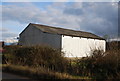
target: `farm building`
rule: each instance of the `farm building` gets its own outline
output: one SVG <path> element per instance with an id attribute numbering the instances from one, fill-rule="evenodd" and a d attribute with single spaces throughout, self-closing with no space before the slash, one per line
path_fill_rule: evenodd
<path id="1" fill-rule="evenodd" d="M 90 52 L 95 49 L 100 49 L 104 51 L 105 51 L 106 47 L 106 41 L 102 38 L 94 34 L 88 32 L 78 31 L 67 29 L 60 28 L 48 26 L 45 25 L 35 24 L 30 23 L 20 34 L 19 45 L 27 45 L 25 46 L 32 45 L 48 45 L 58 49 L 60 49 L 65 52 L 65 57 L 86 57 L 87 54 L 89 57 Z"/>

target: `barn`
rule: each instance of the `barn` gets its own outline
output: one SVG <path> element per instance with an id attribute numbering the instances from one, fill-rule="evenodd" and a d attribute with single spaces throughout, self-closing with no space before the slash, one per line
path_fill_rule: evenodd
<path id="1" fill-rule="evenodd" d="M 106 47 L 106 41 L 102 38 L 94 34 L 87 32 L 82 31 L 78 31 L 67 29 L 62 28 L 54 27 L 38 24 L 35 24 L 31 23 L 20 33 L 19 37 L 20 37 L 19 41 L 19 45 L 23 45 L 27 46 L 32 45 L 48 45 L 61 50 L 65 52 L 65 57 L 85 57 L 90 55 L 88 54 L 90 54 L 92 50 L 96 49 L 100 49 L 104 51 L 105 51 Z"/>

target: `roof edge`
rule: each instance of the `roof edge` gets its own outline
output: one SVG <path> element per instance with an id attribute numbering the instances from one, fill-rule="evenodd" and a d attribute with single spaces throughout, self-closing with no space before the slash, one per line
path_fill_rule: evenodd
<path id="1" fill-rule="evenodd" d="M 55 27 L 47 25 L 43 25 L 39 24 L 29 23 L 27 27 L 18 35 L 21 35 L 31 24 L 33 26 L 40 30 L 38 27 L 36 27 L 36 25 L 43 26 L 51 27 L 54 28 L 67 30 L 73 31 L 80 32 L 88 33 L 96 36 L 96 38 L 92 37 L 89 37 L 89 38 L 94 39 L 105 40 L 105 39 L 97 35 L 90 32 L 79 31 L 75 30 L 62 28 L 58 27 Z M 77 36 L 64 34 L 59 34 L 62 35 L 70 36 L 79 37 L 88 38 L 83 36 Z M 50 32 L 45 32 L 48 33 Z M 42 31 L 42 30 L 41 29 L 41 31 Z M 52 32 L 52 34 L 53 34 L 53 33 Z M 97 37 L 98 37 L 98 38 L 97 39 Z"/>
<path id="2" fill-rule="evenodd" d="M 18 35 L 20 35 L 31 25 L 33 24 L 31 23 L 29 23 L 27 27 Z"/>

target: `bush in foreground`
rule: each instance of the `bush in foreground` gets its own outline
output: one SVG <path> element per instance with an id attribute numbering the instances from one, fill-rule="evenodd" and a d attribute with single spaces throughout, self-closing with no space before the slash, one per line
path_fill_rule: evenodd
<path id="1" fill-rule="evenodd" d="M 91 56 L 84 58 L 80 59 L 76 59 L 74 62 L 74 65 L 73 63 L 71 67 L 68 67 L 73 70 L 71 70 L 72 72 L 70 73 L 76 75 L 81 76 L 87 76 L 92 77 L 98 79 L 114 78 L 119 78 L 120 74 L 120 54 L 119 56 L 120 50 L 110 50 L 104 53 L 103 51 L 99 50 L 94 50 L 91 55 Z"/>
<path id="2" fill-rule="evenodd" d="M 108 51 L 104 53 L 103 51 L 99 50 L 94 50 L 91 54 L 91 56 L 80 59 L 76 59 L 72 61 L 68 61 L 64 56 L 64 53 L 61 53 L 61 51 L 55 49 L 48 46 L 7 46 L 3 49 L 5 49 L 4 56 L 5 58 L 2 60 L 8 64 L 20 65 L 24 66 L 28 66 L 37 68 L 41 68 L 42 67 L 49 70 L 61 72 L 66 72 L 72 75 L 77 76 L 85 76 L 94 78 L 98 79 L 115 78 L 119 78 L 120 74 L 120 54 L 119 56 L 120 50 L 118 49 L 108 50 Z"/>
<path id="3" fill-rule="evenodd" d="M 69 62 L 64 58 L 64 53 L 63 53 L 60 51 L 51 47 L 47 46 L 7 46 L 3 48 L 7 51 L 4 52 L 4 61 L 11 64 L 20 65 L 35 67 L 40 67 L 49 68 L 47 69 L 63 72 L 65 72 L 67 66 L 65 65 Z"/>

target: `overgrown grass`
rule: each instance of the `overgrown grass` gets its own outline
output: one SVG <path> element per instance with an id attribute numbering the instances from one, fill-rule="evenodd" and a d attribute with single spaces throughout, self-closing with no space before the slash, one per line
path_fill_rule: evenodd
<path id="1" fill-rule="evenodd" d="M 91 78 L 87 77 L 75 76 L 69 75 L 71 74 L 57 72 L 51 71 L 47 69 L 42 67 L 36 68 L 26 66 L 14 65 L 3 64 L 2 67 L 3 72 L 8 72 L 21 75 L 21 76 L 30 77 L 28 78 L 37 80 L 44 79 L 56 79 L 61 80 L 59 79 L 64 80 L 74 80 L 76 79 L 79 80 L 77 79 L 86 81 L 88 80 L 91 80 Z"/>
<path id="2" fill-rule="evenodd" d="M 15 74 L 18 74 L 23 76 L 30 77 L 32 79 L 39 79 L 37 80 L 42 79 L 73 79 L 75 78 L 65 73 L 62 73 L 50 71 L 49 70 L 42 67 L 36 68 L 26 66 L 14 65 L 6 65 L 6 64 L 1 67 L 3 67 L 3 71 L 7 72 L 11 72 Z"/>

